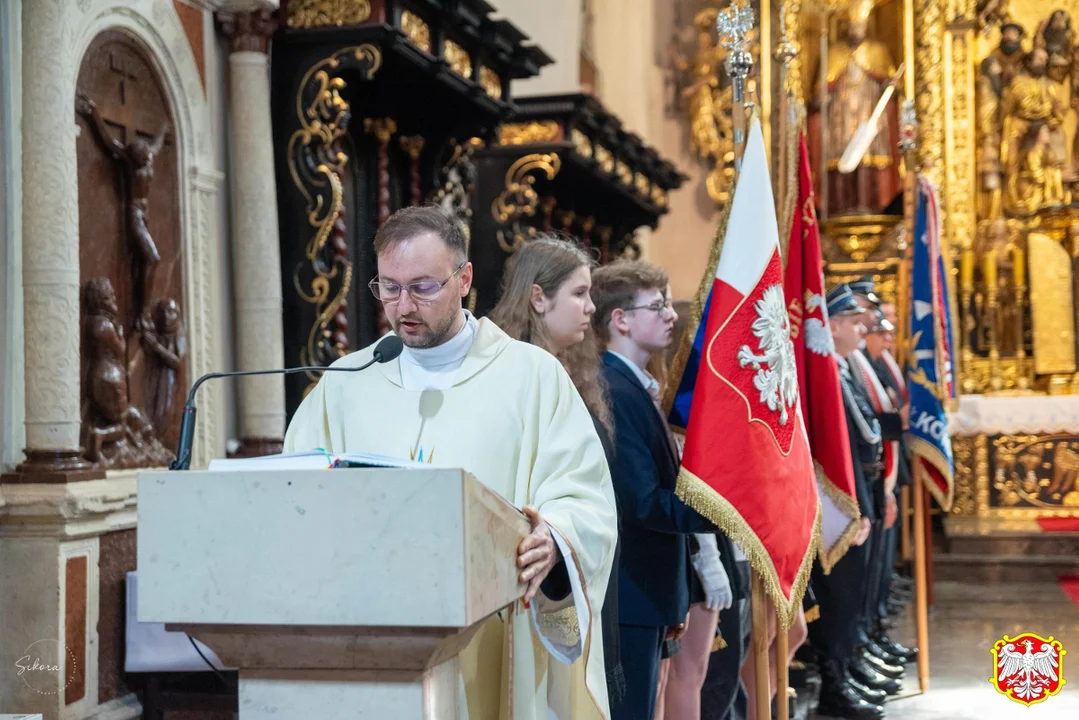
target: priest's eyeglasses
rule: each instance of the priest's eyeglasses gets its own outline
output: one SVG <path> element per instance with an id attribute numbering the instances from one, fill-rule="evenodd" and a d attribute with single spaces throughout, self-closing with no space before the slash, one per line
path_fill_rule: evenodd
<path id="1" fill-rule="evenodd" d="M 369 287 L 374 297 L 384 303 L 397 303 L 400 299 L 402 290 L 406 290 L 413 300 L 421 302 L 430 302 L 436 299 L 445 285 L 462 270 L 468 261 L 466 260 L 459 265 L 447 279 L 441 282 L 435 281 L 421 281 L 404 285 L 391 282 L 380 282 L 376 278 L 369 283 Z"/>
<path id="2" fill-rule="evenodd" d="M 661 300 L 658 300 L 650 304 L 646 305 L 623 308 L 624 313 L 635 310 L 648 310 L 654 312 L 661 317 L 666 314 L 669 314 L 673 312 L 673 303 Z"/>

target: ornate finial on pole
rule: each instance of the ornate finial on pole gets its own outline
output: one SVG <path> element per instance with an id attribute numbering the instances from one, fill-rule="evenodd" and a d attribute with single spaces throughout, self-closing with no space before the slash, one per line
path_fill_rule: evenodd
<path id="1" fill-rule="evenodd" d="M 745 81 L 753 67 L 753 57 L 749 50 L 749 33 L 753 29 L 754 17 L 752 9 L 747 2 L 743 5 L 744 0 L 732 0 L 731 5 L 718 14 L 716 22 L 720 41 L 723 47 L 728 51 L 724 63 L 725 70 L 731 79 L 732 87 L 732 116 L 734 127 L 735 165 L 736 172 L 741 170 L 742 152 L 746 137 L 745 126 L 746 122 L 745 111 L 746 106 Z"/>
<path id="2" fill-rule="evenodd" d="M 779 26 L 780 36 L 773 54 L 774 59 L 779 62 L 788 70 L 792 61 L 799 53 L 799 48 L 796 42 L 793 43 L 787 32 L 785 12 L 779 12 Z"/>

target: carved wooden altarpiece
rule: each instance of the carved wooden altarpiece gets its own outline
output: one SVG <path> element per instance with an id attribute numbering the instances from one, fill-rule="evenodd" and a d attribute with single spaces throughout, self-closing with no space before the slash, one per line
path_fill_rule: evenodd
<path id="1" fill-rule="evenodd" d="M 80 131 L 77 143 L 78 156 L 81 313 L 82 442 L 85 457 L 100 468 L 165 465 L 176 446 L 187 375 L 186 344 L 182 311 L 184 306 L 177 147 L 169 103 L 158 72 L 139 44 L 124 33 L 108 30 L 96 38 L 85 55 L 78 77 L 75 116 Z"/>

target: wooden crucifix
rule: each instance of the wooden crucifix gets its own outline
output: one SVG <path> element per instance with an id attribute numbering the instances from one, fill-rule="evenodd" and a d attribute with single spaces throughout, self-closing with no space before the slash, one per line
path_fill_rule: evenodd
<path id="1" fill-rule="evenodd" d="M 110 54 L 109 69 L 118 75 L 121 116 L 118 120 L 103 118 L 95 104 L 85 92 L 77 90 L 76 111 L 87 119 L 105 150 L 122 163 L 125 183 L 127 224 L 131 242 L 140 268 L 139 274 L 141 285 L 137 294 L 138 306 L 136 316 L 142 318 L 151 306 L 154 274 L 160 261 L 160 254 L 148 228 L 147 222 L 154 156 L 161 152 L 170 129 L 169 122 L 164 122 L 154 135 L 147 139 L 139 134 L 134 117 L 134 104 L 129 102 L 127 83 L 138 79 L 121 60 Z M 118 140 L 107 123 L 120 126 L 124 137 Z"/>

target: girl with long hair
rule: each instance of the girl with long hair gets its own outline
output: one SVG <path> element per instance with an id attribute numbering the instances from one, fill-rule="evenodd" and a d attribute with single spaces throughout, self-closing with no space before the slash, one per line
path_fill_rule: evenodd
<path id="1" fill-rule="evenodd" d="M 595 309 L 590 296 L 592 259 L 575 241 L 541 233 L 517 252 L 506 267 L 501 298 L 489 318 L 512 338 L 539 346 L 557 357 L 562 363 L 590 412 L 610 466 L 613 460 L 612 419 L 602 375 L 599 349 L 590 323 Z M 615 703 L 624 693 L 624 679 L 620 660 L 617 598 L 619 550 L 617 546 L 601 614 L 604 658 L 610 702 Z"/>

